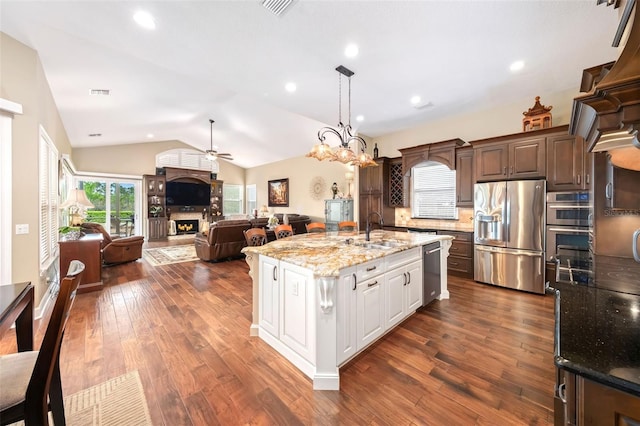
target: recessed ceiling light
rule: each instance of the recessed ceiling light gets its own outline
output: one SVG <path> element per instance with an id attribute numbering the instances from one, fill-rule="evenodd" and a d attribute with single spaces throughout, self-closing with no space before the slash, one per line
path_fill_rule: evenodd
<path id="1" fill-rule="evenodd" d="M 111 95 L 110 94 L 110 90 L 108 89 L 90 89 L 90 95 L 107 96 Z"/>
<path id="2" fill-rule="evenodd" d="M 346 57 L 352 58 L 358 55 L 359 51 L 358 45 L 354 44 L 349 44 L 345 49 L 344 53 Z"/>
<path id="3" fill-rule="evenodd" d="M 364 121 L 364 117 L 363 115 L 359 115 L 356 117 L 356 121 L 360 122 Z"/>
<path id="4" fill-rule="evenodd" d="M 412 105 L 416 105 L 420 104 L 421 101 L 421 97 L 416 95 L 411 97 L 410 101 Z"/>
<path id="5" fill-rule="evenodd" d="M 150 133 L 146 135 L 148 139 L 149 138 L 153 138 L 154 136 L 154 134 Z"/>
<path id="6" fill-rule="evenodd" d="M 145 11 L 140 10 L 135 13 L 133 17 L 136 23 L 142 27 L 149 30 L 154 30 L 156 27 L 155 21 L 152 15 Z"/>
<path id="7" fill-rule="evenodd" d="M 100 133 L 92 133 L 87 136 L 91 137 L 100 137 L 103 135 Z"/>
<path id="8" fill-rule="evenodd" d="M 287 83 L 286 82 L 285 89 L 286 91 L 290 93 L 292 93 L 296 91 L 297 89 L 297 87 L 295 83 L 291 82 Z"/>
<path id="9" fill-rule="evenodd" d="M 513 62 L 510 66 L 510 70 L 513 72 L 516 72 L 521 70 L 523 69 L 525 64 L 524 61 L 521 60 Z"/>

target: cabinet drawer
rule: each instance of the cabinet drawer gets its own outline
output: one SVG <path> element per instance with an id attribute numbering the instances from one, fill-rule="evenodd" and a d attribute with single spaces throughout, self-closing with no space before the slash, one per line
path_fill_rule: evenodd
<path id="1" fill-rule="evenodd" d="M 472 242 L 473 240 L 473 233 L 471 232 L 453 231 L 445 231 L 439 230 L 437 235 L 447 235 L 452 236 L 455 238 L 454 243 L 457 241 L 465 241 Z"/>
<path id="2" fill-rule="evenodd" d="M 358 283 L 385 272 L 385 265 L 384 258 L 379 258 L 363 264 L 357 266 L 356 274 Z"/>
<path id="3" fill-rule="evenodd" d="M 386 270 L 389 271 L 412 261 L 420 259 L 420 247 L 416 247 L 411 249 L 390 255 L 386 257 Z"/>
<path id="4" fill-rule="evenodd" d="M 467 258 L 450 255 L 447 259 L 447 267 L 449 272 L 457 272 L 464 275 L 473 274 L 473 261 L 471 258 Z"/>
<path id="5" fill-rule="evenodd" d="M 464 257 L 468 258 L 472 257 L 473 250 L 473 246 L 470 242 L 464 241 L 460 241 L 456 239 L 452 240 L 452 245 L 449 250 L 450 255 Z"/>

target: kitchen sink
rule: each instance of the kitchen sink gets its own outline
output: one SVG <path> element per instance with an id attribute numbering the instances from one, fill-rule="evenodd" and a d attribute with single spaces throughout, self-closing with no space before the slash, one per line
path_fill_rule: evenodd
<path id="1" fill-rule="evenodd" d="M 395 241 L 384 240 L 382 241 L 365 242 L 355 243 L 360 247 L 371 249 L 389 249 L 402 246 L 404 245 L 404 243 Z"/>

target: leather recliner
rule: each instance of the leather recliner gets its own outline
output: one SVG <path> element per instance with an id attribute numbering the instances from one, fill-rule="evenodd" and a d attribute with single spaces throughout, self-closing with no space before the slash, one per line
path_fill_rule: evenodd
<path id="1" fill-rule="evenodd" d="M 241 251 L 247 244 L 243 231 L 247 230 L 251 228 L 251 223 L 247 220 L 221 220 L 210 225 L 209 231 L 207 235 L 200 233 L 195 236 L 195 243 L 196 253 L 199 258 L 205 261 L 216 261 L 228 258 L 237 257 L 242 255 Z"/>
<path id="2" fill-rule="evenodd" d="M 142 257 L 142 247 L 144 240 L 144 236 L 134 236 L 118 238 L 112 238 L 102 225 L 98 223 L 87 222 L 82 224 L 82 230 L 86 233 L 101 233 L 103 237 L 101 245 L 103 263 L 108 264 L 114 264 L 134 261 Z"/>

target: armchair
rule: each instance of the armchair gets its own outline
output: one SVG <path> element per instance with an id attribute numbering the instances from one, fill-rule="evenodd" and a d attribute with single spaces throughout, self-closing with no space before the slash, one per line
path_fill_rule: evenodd
<path id="1" fill-rule="evenodd" d="M 133 236 L 113 239 L 101 224 L 89 222 L 81 224 L 82 230 L 86 233 L 101 233 L 103 237 L 102 244 L 102 255 L 104 264 L 114 264 L 134 261 L 142 257 L 142 247 L 144 240 L 144 236 Z"/>

